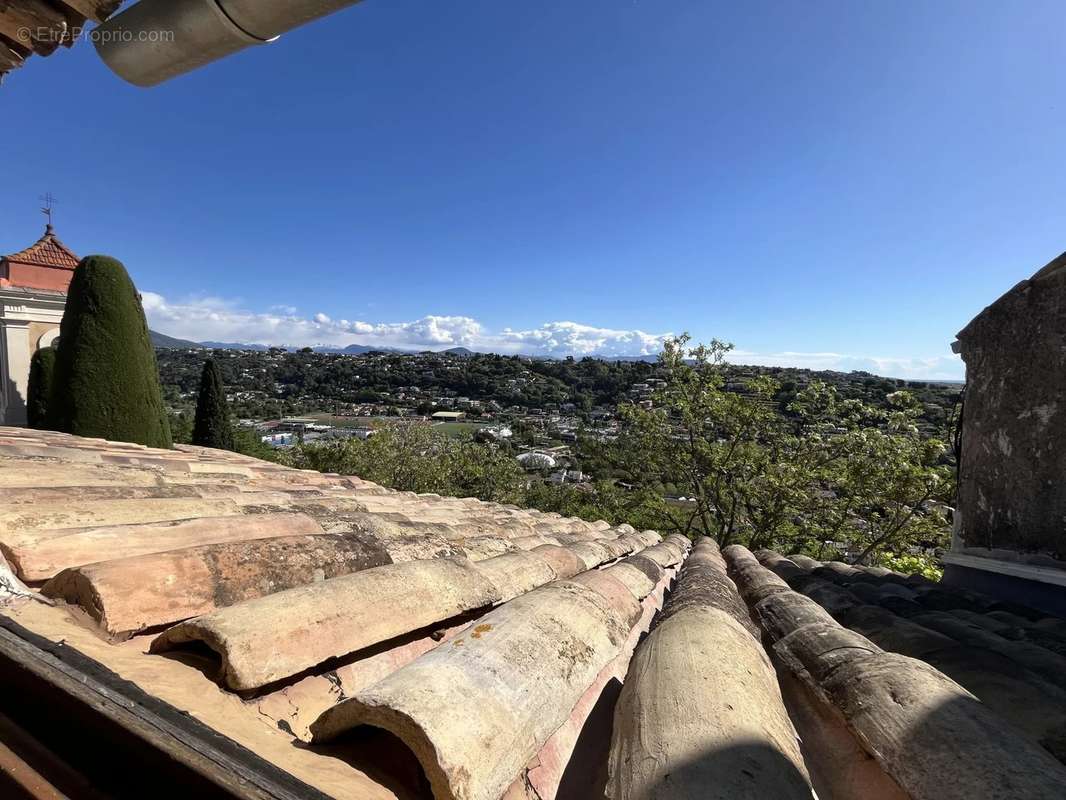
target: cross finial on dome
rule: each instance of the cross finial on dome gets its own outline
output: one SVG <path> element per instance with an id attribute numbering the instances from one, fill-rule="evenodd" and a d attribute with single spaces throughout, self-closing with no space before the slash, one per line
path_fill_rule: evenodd
<path id="1" fill-rule="evenodd" d="M 53 233 L 52 219 L 53 207 L 57 202 L 50 192 L 47 192 L 43 195 L 39 196 L 40 200 L 46 204 L 40 209 L 43 214 L 45 214 L 48 221 L 46 225 L 46 234 Z"/>

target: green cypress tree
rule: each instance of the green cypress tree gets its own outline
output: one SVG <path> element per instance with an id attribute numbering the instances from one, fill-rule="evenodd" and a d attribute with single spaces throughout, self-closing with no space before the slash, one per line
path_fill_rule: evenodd
<path id="1" fill-rule="evenodd" d="M 163 405 L 156 360 L 140 298 L 125 268 L 118 260 L 95 254 L 83 259 L 75 270 L 69 289 L 56 358 L 53 400 L 55 428 L 75 434 L 143 444 L 147 446 L 169 448 L 172 443 L 167 415 Z"/>
<path id="2" fill-rule="evenodd" d="M 235 437 L 230 422 L 228 405 L 219 370 L 213 359 L 207 359 L 204 364 L 200 382 L 192 440 L 193 444 L 208 447 L 230 450 L 235 450 Z"/>
<path id="3" fill-rule="evenodd" d="M 30 428 L 39 429 L 46 429 L 50 426 L 49 412 L 53 388 L 56 351 L 51 347 L 44 347 L 36 351 L 31 358 L 27 396 L 27 420 Z"/>

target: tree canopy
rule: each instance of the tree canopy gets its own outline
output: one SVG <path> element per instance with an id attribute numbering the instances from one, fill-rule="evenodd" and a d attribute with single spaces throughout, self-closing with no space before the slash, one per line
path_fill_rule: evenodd
<path id="1" fill-rule="evenodd" d="M 764 375 L 749 380 L 744 393 L 724 391 L 721 365 L 730 345 L 717 341 L 689 349 L 687 336 L 668 341 L 660 359 L 666 384 L 656 392 L 651 407 L 625 406 L 626 429 L 614 447 L 636 466 L 632 473 L 638 486 L 676 485 L 686 501 L 662 504 L 663 527 L 685 533 L 713 535 L 722 545 L 738 542 L 755 549 L 767 547 L 849 555 L 856 561 L 866 561 L 876 551 L 916 544 L 941 544 L 947 533 L 945 505 L 953 495 L 953 471 L 943 458 L 947 446 L 939 439 L 921 435 L 915 422 L 923 409 L 906 389 L 889 394 L 887 410 L 839 396 L 836 388 L 816 380 L 798 392 L 782 414 L 772 401 L 780 386 Z"/>

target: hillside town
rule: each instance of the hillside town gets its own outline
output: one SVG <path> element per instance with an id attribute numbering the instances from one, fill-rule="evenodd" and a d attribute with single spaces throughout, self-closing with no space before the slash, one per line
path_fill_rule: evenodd
<path id="1" fill-rule="evenodd" d="M 655 393 L 665 385 L 654 360 L 614 361 L 593 358 L 557 360 L 477 354 L 372 352 L 352 355 L 277 348 L 244 350 L 233 348 L 211 350 L 227 385 L 227 397 L 242 426 L 255 430 L 266 443 L 280 448 L 296 442 L 353 436 L 365 438 L 376 428 L 391 422 L 431 425 L 454 434 L 465 433 L 489 440 L 510 440 L 524 452 L 542 452 L 551 457 L 566 456 L 580 436 L 608 442 L 617 435 L 620 403 L 652 408 Z M 888 394 L 906 388 L 922 400 L 921 427 L 930 435 L 942 435 L 958 402 L 961 385 L 885 378 L 862 372 L 845 373 L 781 367 L 726 366 L 726 391 L 748 394 L 750 380 L 764 375 L 781 385 L 773 401 L 784 410 L 798 392 L 815 380 L 836 386 L 842 397 L 883 405 Z M 156 347 L 165 399 L 174 415 L 188 415 L 195 400 L 204 348 Z"/>

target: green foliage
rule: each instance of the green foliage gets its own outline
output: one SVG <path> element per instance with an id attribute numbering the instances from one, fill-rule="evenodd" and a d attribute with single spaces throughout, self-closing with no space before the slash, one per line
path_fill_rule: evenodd
<path id="1" fill-rule="evenodd" d="M 765 375 L 750 379 L 743 392 L 724 391 L 723 362 L 732 345 L 717 341 L 689 349 L 687 336 L 667 342 L 659 363 L 666 385 L 655 394 L 653 408 L 625 407 L 626 428 L 617 446 L 640 460 L 632 471 L 639 487 L 677 486 L 688 498 L 685 504 L 666 508 L 661 527 L 693 535 L 706 532 L 724 544 L 740 542 L 752 548 L 775 547 L 791 552 L 804 549 L 818 552 L 837 543 L 859 563 L 878 551 L 919 543 L 933 548 L 946 542 L 947 528 L 943 503 L 953 495 L 951 468 L 942 462 L 946 448 L 940 440 L 922 435 L 916 423 L 922 408 L 906 390 L 888 394 L 888 408 L 877 408 L 856 399 L 841 399 L 835 387 L 816 381 L 796 393 L 783 414 L 773 402 L 781 387 Z"/>
<path id="2" fill-rule="evenodd" d="M 56 351 L 51 347 L 37 349 L 31 358 L 27 398 L 27 416 L 29 428 L 46 429 L 50 426 L 49 412 L 54 382 L 55 359 Z"/>
<path id="3" fill-rule="evenodd" d="M 192 424 L 187 414 L 183 412 L 169 414 L 169 424 L 172 434 L 173 443 L 178 444 L 192 444 Z"/>
<path id="4" fill-rule="evenodd" d="M 243 428 L 235 431 L 234 436 L 234 448 L 238 453 L 269 461 L 279 461 L 279 451 L 267 444 L 263 443 L 259 435 L 253 429 Z"/>
<path id="5" fill-rule="evenodd" d="M 901 554 L 884 552 L 876 554 L 873 559 L 873 564 L 887 568 L 903 574 L 920 574 L 933 581 L 939 581 L 943 575 L 943 570 L 938 561 L 935 557 L 923 554 L 911 554 L 907 553 Z"/>
<path id="6" fill-rule="evenodd" d="M 171 446 L 171 434 L 162 401 L 156 362 L 139 296 L 123 265 L 115 259 L 104 256 L 88 256 L 81 261 L 73 275 L 61 328 L 56 361 L 53 400 L 56 427 L 70 433 L 167 448 Z"/>
<path id="7" fill-rule="evenodd" d="M 661 527 L 665 502 L 659 494 L 651 491 L 627 491 L 610 481 L 597 481 L 591 488 L 534 482 L 528 486 L 521 500 L 521 505 L 583 519 L 590 521 L 604 520 L 614 525 L 626 523 L 640 530 Z"/>
<path id="8" fill-rule="evenodd" d="M 366 440 L 349 439 L 335 442 L 300 444 L 282 456 L 283 462 L 295 467 L 357 476 L 398 490 L 435 493 L 509 503 L 521 499 L 526 476 L 513 458 L 495 449 L 476 443 L 469 437 L 446 436 L 425 425 L 389 425 L 378 430 Z"/>
<path id="9" fill-rule="evenodd" d="M 234 433 L 230 419 L 224 386 L 217 365 L 213 359 L 206 359 L 202 370 L 192 437 L 193 444 L 208 447 L 229 450 L 235 450 Z"/>

